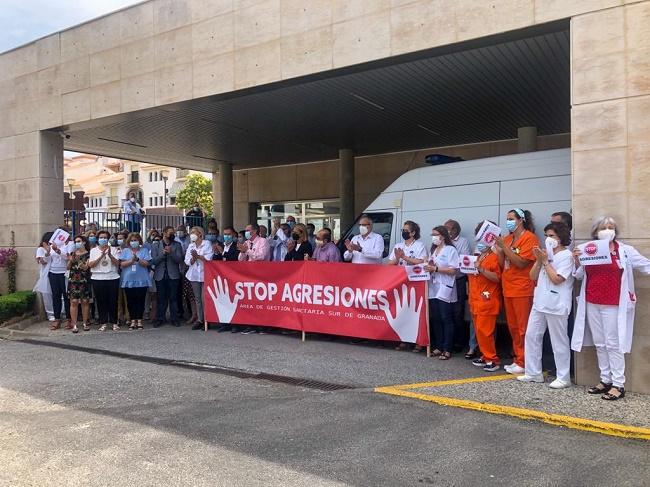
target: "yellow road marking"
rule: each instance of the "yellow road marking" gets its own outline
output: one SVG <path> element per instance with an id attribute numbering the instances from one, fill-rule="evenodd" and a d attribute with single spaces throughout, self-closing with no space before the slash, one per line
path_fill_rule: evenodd
<path id="1" fill-rule="evenodd" d="M 451 385 L 456 385 L 481 382 L 499 381 L 502 380 L 513 379 L 517 376 L 506 374 L 504 375 L 495 375 L 491 376 L 467 378 L 459 379 L 428 382 L 398 385 L 388 386 L 389 387 L 404 390 L 415 389 L 427 387 L 437 387 Z"/>
<path id="2" fill-rule="evenodd" d="M 547 413 L 542 411 L 454 398 L 419 393 L 408 390 L 418 387 L 417 383 L 408 385 L 379 387 L 373 390 L 378 393 L 427 401 L 442 405 L 515 417 L 522 419 L 537 420 L 549 424 L 580 430 L 594 432 L 606 435 L 620 437 L 646 440 L 650 441 L 650 429 L 646 428 L 594 420 L 551 413 Z M 432 387 L 436 385 L 448 385 L 499 380 L 504 380 L 513 376 L 492 376 L 483 378 L 463 379 L 455 381 L 443 381 L 424 383 L 420 387 Z"/>

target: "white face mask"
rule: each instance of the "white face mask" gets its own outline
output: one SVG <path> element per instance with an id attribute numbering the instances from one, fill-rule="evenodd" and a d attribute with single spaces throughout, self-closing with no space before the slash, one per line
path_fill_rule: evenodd
<path id="1" fill-rule="evenodd" d="M 433 245 L 438 246 L 442 243 L 442 237 L 438 235 L 434 235 L 436 236 L 432 236 L 432 241 Z"/>
<path id="2" fill-rule="evenodd" d="M 198 240 L 198 236 L 195 234 L 190 234 L 190 238 L 191 242 L 196 242 Z"/>
<path id="3" fill-rule="evenodd" d="M 606 240 L 613 241 L 615 237 L 615 230 L 611 229 L 604 229 L 599 231 L 598 232 L 598 239 L 601 240 Z"/>
<path id="4" fill-rule="evenodd" d="M 360 233 L 363 237 L 364 236 L 369 233 L 369 228 L 368 226 L 360 225 L 359 228 Z"/>
<path id="5" fill-rule="evenodd" d="M 553 249 L 557 248 L 557 247 L 559 244 L 559 242 L 555 239 L 551 237 L 546 237 L 545 241 L 545 245 Z"/>

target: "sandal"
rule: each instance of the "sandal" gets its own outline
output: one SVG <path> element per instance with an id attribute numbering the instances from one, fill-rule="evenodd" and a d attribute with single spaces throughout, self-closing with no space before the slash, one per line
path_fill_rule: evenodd
<path id="1" fill-rule="evenodd" d="M 66 325 L 64 327 L 65 330 L 71 330 L 77 325 L 73 325 L 70 321 L 67 321 Z"/>
<path id="2" fill-rule="evenodd" d="M 57 330 L 61 328 L 61 324 L 60 320 L 53 321 L 49 328 L 51 331 Z"/>
<path id="3" fill-rule="evenodd" d="M 442 352 L 440 356 L 437 358 L 440 360 L 449 360 L 451 357 L 451 353 L 449 352 Z"/>
<path id="4" fill-rule="evenodd" d="M 120 330 L 120 326 L 117 324 L 113 324 L 113 328 L 112 326 L 113 331 L 118 331 Z"/>
<path id="5" fill-rule="evenodd" d="M 84 324 L 82 326 L 84 331 L 89 331 L 91 330 L 90 326 L 86 323 L 82 323 Z"/>
<path id="6" fill-rule="evenodd" d="M 137 329 L 139 330 L 143 330 L 144 328 L 144 327 L 141 320 L 139 320 L 137 325 Z"/>
<path id="7" fill-rule="evenodd" d="M 610 401 L 614 401 L 625 397 L 625 391 L 624 387 L 620 387 L 612 385 L 608 392 L 602 395 L 601 399 Z M 614 393 L 613 395 L 612 391 L 616 390 L 618 394 Z"/>
<path id="8" fill-rule="evenodd" d="M 403 351 L 407 349 L 407 344 L 405 343 L 401 343 L 394 349 L 397 351 Z"/>
<path id="9" fill-rule="evenodd" d="M 476 349 L 475 350 L 471 350 L 467 352 L 464 356 L 464 358 L 469 360 L 474 358 L 478 357 L 478 353 Z"/>
<path id="10" fill-rule="evenodd" d="M 605 383 L 601 381 L 595 386 L 588 389 L 587 392 L 589 394 L 605 394 L 609 392 L 609 390 L 614 386 L 610 383 Z"/>
<path id="11" fill-rule="evenodd" d="M 137 324 L 134 320 L 128 325 L 129 330 L 136 330 L 137 328 Z"/>
<path id="12" fill-rule="evenodd" d="M 79 332 L 79 330 L 77 326 L 78 325 L 73 325 L 72 329 L 72 333 L 74 333 L 75 334 Z"/>
<path id="13" fill-rule="evenodd" d="M 108 325 L 104 324 L 99 327 L 98 331 L 103 332 L 106 330 L 107 326 Z"/>
<path id="14" fill-rule="evenodd" d="M 431 353 L 431 356 L 434 357 L 439 357 L 442 353 L 442 351 L 438 349 L 434 349 Z"/>

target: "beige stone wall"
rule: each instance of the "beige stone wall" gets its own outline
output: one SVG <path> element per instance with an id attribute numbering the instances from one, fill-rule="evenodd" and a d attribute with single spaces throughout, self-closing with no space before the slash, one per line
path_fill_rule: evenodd
<path id="1" fill-rule="evenodd" d="M 634 2 L 597 12 L 576 16 L 571 20 L 573 205 L 577 239 L 588 239 L 591 221 L 599 215 L 611 215 L 618 221 L 621 240 L 634 246 L 645 255 L 650 257 L 650 128 L 650 1 Z M 638 302 L 632 353 L 628 356 L 627 385 L 632 390 L 650 392 L 650 277 L 637 277 Z M 597 369 L 594 352 L 590 351 L 579 354 L 577 375 L 579 382 L 584 384 L 597 381 Z"/>
<path id="2" fill-rule="evenodd" d="M 248 202 L 273 202 L 313 200 L 338 198 L 338 160 L 314 163 L 234 171 L 234 189 L 235 211 L 234 220 L 237 228 L 243 228 L 249 218 L 248 211 Z M 405 172 L 424 165 L 424 158 L 427 154 L 436 153 L 462 157 L 466 160 L 517 153 L 517 139 L 485 143 L 424 149 L 356 158 L 355 165 L 355 213 L 359 214 L 388 186 Z M 551 136 L 539 136 L 537 140 L 538 150 L 544 150 L 570 147 L 570 134 Z"/>

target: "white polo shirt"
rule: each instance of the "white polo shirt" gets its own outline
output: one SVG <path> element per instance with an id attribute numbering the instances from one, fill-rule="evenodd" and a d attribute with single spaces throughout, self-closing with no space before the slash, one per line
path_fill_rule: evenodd
<path id="1" fill-rule="evenodd" d="M 395 250 L 399 249 L 403 250 L 405 255 L 409 258 L 416 259 L 421 259 L 426 261 L 428 257 L 428 252 L 423 242 L 419 239 L 413 241 L 409 246 L 403 241 L 396 244 L 393 249 L 389 257 L 389 260 L 392 261 L 396 260 L 395 255 Z M 403 259 L 399 259 L 398 265 L 404 265 L 402 266 L 411 265 Z"/>
<path id="2" fill-rule="evenodd" d="M 574 261 L 571 250 L 565 249 L 553 255 L 553 261 L 550 265 L 554 268 L 557 274 L 564 277 L 564 281 L 558 285 L 552 283 L 545 269 L 541 269 L 534 292 L 533 309 L 540 312 L 557 315 L 568 315 L 571 310 L 572 304 Z"/>

